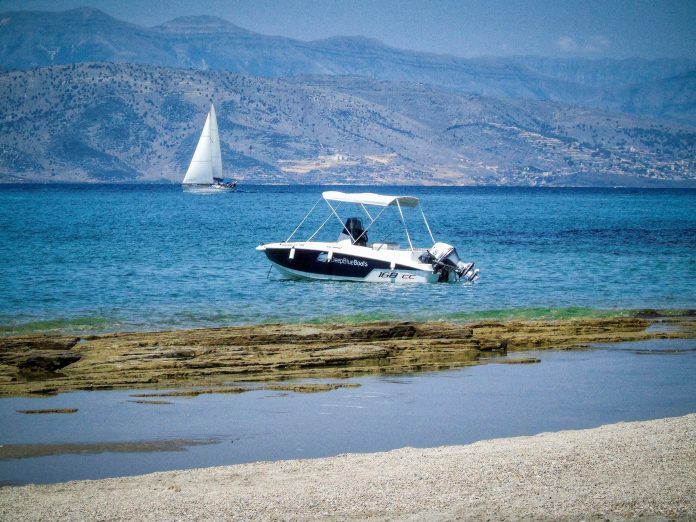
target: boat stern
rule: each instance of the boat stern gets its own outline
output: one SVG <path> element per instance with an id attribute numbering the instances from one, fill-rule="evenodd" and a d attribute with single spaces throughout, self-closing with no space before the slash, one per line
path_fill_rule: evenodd
<path id="1" fill-rule="evenodd" d="M 474 268 L 474 263 L 466 263 L 460 259 L 455 247 L 445 243 L 437 242 L 428 251 L 423 261 L 431 262 L 435 272 L 441 274 L 441 279 L 445 281 L 458 280 L 462 280 L 472 282 L 478 279 L 478 274 L 479 270 Z"/>

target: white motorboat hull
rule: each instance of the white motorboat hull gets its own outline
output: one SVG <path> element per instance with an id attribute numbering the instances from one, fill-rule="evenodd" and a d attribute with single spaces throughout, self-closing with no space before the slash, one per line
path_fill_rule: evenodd
<path id="1" fill-rule="evenodd" d="M 290 278 L 325 280 L 397 283 L 434 283 L 442 280 L 442 276 L 435 272 L 431 264 L 418 262 L 417 256 L 426 251 L 396 250 L 381 250 L 370 247 L 352 245 L 348 242 L 330 243 L 309 242 L 305 243 L 279 243 L 263 245 L 256 249 L 263 250 L 272 264 L 283 275 Z"/>
<path id="2" fill-rule="evenodd" d="M 323 280 L 373 282 L 404 283 L 434 283 L 438 281 L 438 276 L 433 273 L 411 270 L 387 270 L 374 269 L 366 277 L 356 277 L 336 275 L 337 274 L 330 275 L 307 272 L 291 269 L 276 263 L 270 262 L 283 276 L 294 279 Z"/>

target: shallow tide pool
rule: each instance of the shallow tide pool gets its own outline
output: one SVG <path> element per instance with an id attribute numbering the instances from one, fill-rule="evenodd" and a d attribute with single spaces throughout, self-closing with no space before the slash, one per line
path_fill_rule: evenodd
<path id="1" fill-rule="evenodd" d="M 390 377 L 369 377 L 347 380 L 361 387 L 309 394 L 260 390 L 234 395 L 227 394 L 161 398 L 172 404 L 140 404 L 133 395 L 144 391 L 77 392 L 46 398 L 13 398 L 0 400 L 0 444 L 53 444 L 162 441 L 191 441 L 215 443 L 185 446 L 179 451 L 114 452 L 67 454 L 17 459 L 0 459 L 0 483 L 42 483 L 132 475 L 158 471 L 271 460 L 321 457 L 350 452 L 375 452 L 408 446 L 425 447 L 468 443 L 486 439 L 592 427 L 614 422 L 651 419 L 696 413 L 696 339 L 648 341 L 601 346 L 588 351 L 510 353 L 509 357 L 537 357 L 540 364 L 487 364 L 450 371 Z M 16 412 L 20 409 L 77 408 L 77 413 L 29 415 Z"/>

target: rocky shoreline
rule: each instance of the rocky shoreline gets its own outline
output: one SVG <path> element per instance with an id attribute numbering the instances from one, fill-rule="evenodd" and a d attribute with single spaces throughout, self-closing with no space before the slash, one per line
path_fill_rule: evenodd
<path id="1" fill-rule="evenodd" d="M 341 455 L 329 458 L 258 463 L 157 473 L 134 477 L 0 488 L 0 519 L 8 521 L 113 520 L 547 520 L 693 520 L 696 516 L 696 413 L 687 416 L 643 422 L 620 423 L 591 429 L 485 441 L 468 445 L 425 449 L 405 448 L 383 453 Z"/>
<path id="2" fill-rule="evenodd" d="M 234 393 L 246 391 L 245 383 L 286 381 L 292 379 L 332 379 L 374 374 L 399 374 L 447 369 L 492 362 L 533 363 L 533 358 L 515 356 L 515 352 L 552 349 L 580 349 L 598 343 L 652 339 L 696 337 L 695 317 L 664 317 L 656 314 L 644 317 L 614 317 L 548 321 L 482 321 L 464 324 L 437 322 L 375 322 L 337 325 L 275 324 L 160 332 L 116 333 L 83 337 L 52 335 L 39 335 L 0 337 L 0 396 L 47 395 L 77 390 L 195 388 L 177 393 Z M 295 391 L 319 391 L 331 389 L 337 385 L 322 383 L 314 385 L 295 384 Z"/>

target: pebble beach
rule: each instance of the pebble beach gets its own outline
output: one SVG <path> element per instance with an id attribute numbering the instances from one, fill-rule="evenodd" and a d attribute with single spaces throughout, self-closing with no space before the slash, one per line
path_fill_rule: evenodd
<path id="1" fill-rule="evenodd" d="M 592 429 L 539 434 L 534 436 L 483 441 L 468 445 L 421 449 L 405 448 L 383 453 L 342 455 L 322 459 L 267 462 L 149 474 L 141 476 L 0 489 L 0 519 L 7 521 L 72 520 L 188 520 L 454 520 L 459 519 L 522 520 L 618 520 L 642 518 L 652 520 L 691 520 L 696 518 L 696 413 L 684 416 L 650 421 L 612 424 Z"/>

